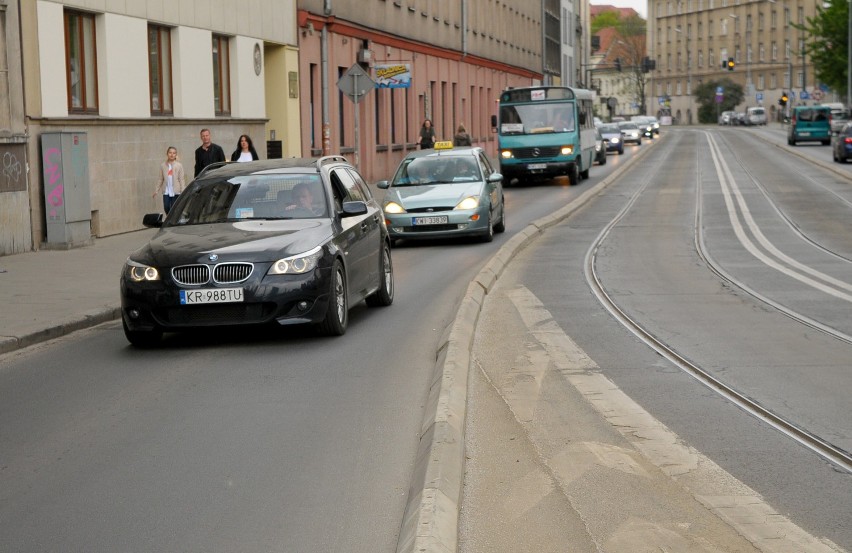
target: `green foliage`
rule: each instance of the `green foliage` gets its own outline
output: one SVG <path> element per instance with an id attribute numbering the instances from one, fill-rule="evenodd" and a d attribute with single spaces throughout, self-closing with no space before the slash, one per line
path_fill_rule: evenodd
<path id="1" fill-rule="evenodd" d="M 596 34 L 602 29 L 609 27 L 615 27 L 617 28 L 621 20 L 619 11 L 604 11 L 591 20 L 591 26 L 592 34 Z"/>
<path id="2" fill-rule="evenodd" d="M 698 114 L 699 123 L 706 124 L 715 124 L 717 121 L 717 115 L 723 111 L 732 111 L 744 100 L 744 91 L 742 86 L 727 78 L 723 78 L 716 80 L 702 83 L 694 89 L 694 97 L 699 105 Z M 716 89 L 721 86 L 724 91 L 722 103 L 717 104 L 715 100 Z"/>
<path id="3" fill-rule="evenodd" d="M 804 31 L 810 35 L 805 47 L 814 67 L 817 80 L 827 85 L 841 96 L 845 96 L 847 91 L 848 27 L 849 3 L 845 0 L 829 0 L 821 5 L 817 4 L 817 14 L 813 17 L 809 17 L 804 25 L 792 24 L 794 28 Z"/>

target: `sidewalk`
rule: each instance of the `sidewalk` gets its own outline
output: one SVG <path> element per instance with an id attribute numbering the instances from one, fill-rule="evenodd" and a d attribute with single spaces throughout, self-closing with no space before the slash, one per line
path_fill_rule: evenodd
<path id="1" fill-rule="evenodd" d="M 145 244 L 156 229 L 146 229 L 96 240 L 93 245 L 67 250 L 44 250 L 0 257 L 0 303 L 4 307 L 0 311 L 0 354 L 8 352 L 118 318 L 120 314 L 119 277 L 124 261 L 131 252 Z"/>

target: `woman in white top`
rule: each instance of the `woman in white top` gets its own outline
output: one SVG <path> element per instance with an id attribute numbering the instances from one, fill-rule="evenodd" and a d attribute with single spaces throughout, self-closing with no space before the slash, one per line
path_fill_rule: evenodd
<path id="1" fill-rule="evenodd" d="M 239 137 L 237 148 L 233 153 L 231 157 L 231 162 L 244 162 L 258 160 L 259 157 L 253 145 L 251 138 L 247 135 L 244 134 Z"/>
<path id="2" fill-rule="evenodd" d="M 152 196 L 156 198 L 157 194 L 163 194 L 163 204 L 165 213 L 168 214 L 172 206 L 185 186 L 185 175 L 183 166 L 177 159 L 177 151 L 175 147 L 171 146 L 167 150 L 167 160 L 162 163 L 159 174 L 157 186 Z"/>

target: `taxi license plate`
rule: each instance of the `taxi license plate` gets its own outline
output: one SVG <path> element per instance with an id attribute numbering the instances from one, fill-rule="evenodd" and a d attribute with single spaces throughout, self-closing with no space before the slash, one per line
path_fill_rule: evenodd
<path id="1" fill-rule="evenodd" d="M 412 218 L 412 226 L 436 225 L 448 223 L 448 216 L 428 216 L 426 217 L 416 217 Z"/>
<path id="2" fill-rule="evenodd" d="M 529 169 L 527 170 L 541 170 L 546 169 L 546 164 L 544 163 L 536 163 L 534 164 L 528 164 L 527 168 Z"/>
<path id="3" fill-rule="evenodd" d="M 243 302 L 243 288 L 215 288 L 213 289 L 180 290 L 180 305 L 186 305 L 218 303 Z"/>

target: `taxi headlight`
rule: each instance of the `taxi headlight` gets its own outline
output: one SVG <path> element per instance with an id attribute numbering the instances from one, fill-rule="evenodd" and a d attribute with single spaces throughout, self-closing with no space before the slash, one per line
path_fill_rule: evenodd
<path id="1" fill-rule="evenodd" d="M 392 201 L 385 204 L 383 210 L 384 208 L 385 213 L 394 214 L 400 214 L 405 212 L 405 209 L 397 203 Z"/>
<path id="2" fill-rule="evenodd" d="M 501 153 L 501 157 L 505 159 L 509 159 L 513 157 L 512 152 L 511 150 L 502 150 Z"/>
<path id="3" fill-rule="evenodd" d="M 466 198 L 457 204 L 454 209 L 461 210 L 466 210 L 475 209 L 479 204 L 479 196 L 471 196 Z"/>
<path id="4" fill-rule="evenodd" d="M 268 274 L 274 275 L 291 274 L 303 274 L 312 271 L 317 265 L 323 254 L 321 246 L 319 246 L 309 251 L 301 254 L 280 259 L 273 264 L 268 271 Z"/>
<path id="5" fill-rule="evenodd" d="M 135 262 L 129 259 L 128 259 L 125 266 L 128 278 L 135 282 L 152 281 L 156 281 L 160 280 L 160 276 L 158 270 L 154 267 Z"/>
<path id="6" fill-rule="evenodd" d="M 569 145 L 561 147 L 561 154 L 564 155 L 570 155 L 573 151 L 573 146 Z"/>

